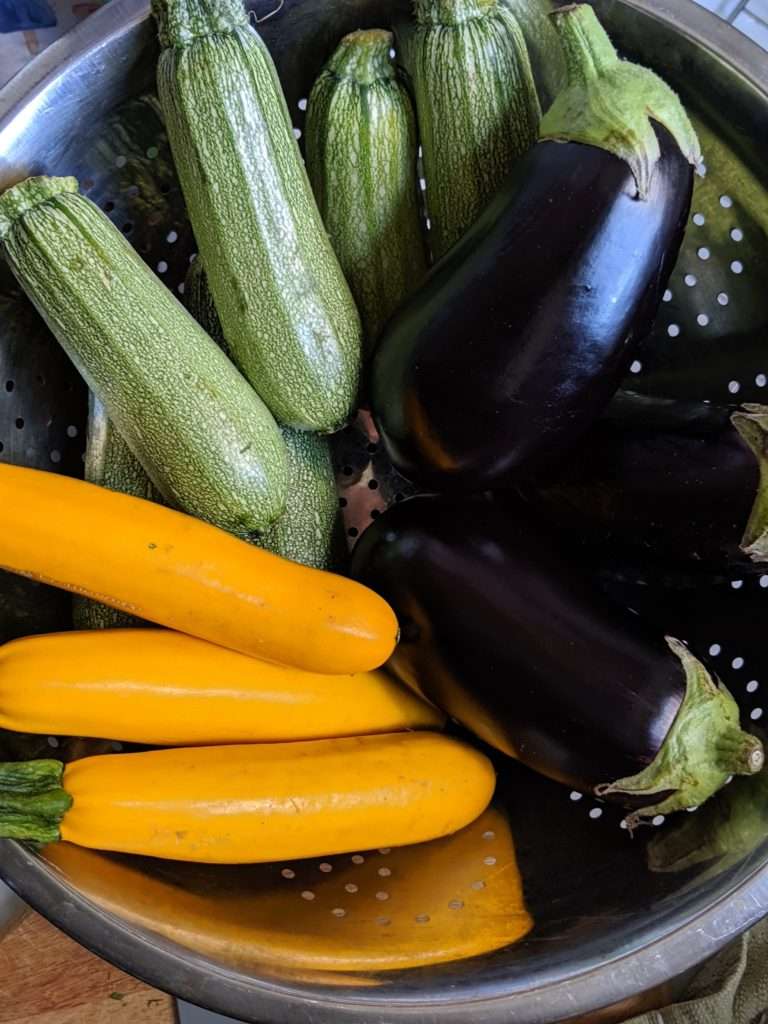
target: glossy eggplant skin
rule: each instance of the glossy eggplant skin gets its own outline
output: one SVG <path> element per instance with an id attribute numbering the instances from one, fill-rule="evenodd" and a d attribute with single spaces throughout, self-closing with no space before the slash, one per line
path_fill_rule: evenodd
<path id="1" fill-rule="evenodd" d="M 514 481 L 567 454 L 608 404 L 627 370 L 635 343 L 649 332 L 683 239 L 692 196 L 693 170 L 666 129 L 656 125 L 662 151 L 648 199 L 637 198 L 634 180 L 627 163 L 599 148 L 575 143 L 540 142 L 521 160 L 477 222 L 445 256 L 385 329 L 372 369 L 373 414 L 393 462 L 404 476 L 432 490 L 480 491 Z"/>
<path id="2" fill-rule="evenodd" d="M 362 536 L 353 554 L 353 575 L 386 597 L 399 617 L 403 636 L 390 665 L 396 674 L 489 744 L 539 772 L 579 790 L 592 791 L 597 785 L 638 773 L 656 758 L 684 698 L 685 680 L 681 664 L 665 645 L 662 634 L 646 628 L 637 617 L 614 605 L 550 537 L 488 498 L 416 497 L 391 507 Z"/>
<path id="3" fill-rule="evenodd" d="M 602 423 L 592 431 L 578 451 L 572 454 L 567 467 L 553 483 L 524 489 L 524 497 L 553 528 L 575 534 L 582 541 L 604 548 L 634 549 L 636 558 L 662 559 L 669 565 L 692 563 L 716 567 L 731 566 L 747 573 L 765 573 L 765 564 L 755 563 L 739 550 L 759 491 L 760 470 L 757 458 L 729 421 L 720 431 L 701 436 L 673 432 L 617 431 Z"/>

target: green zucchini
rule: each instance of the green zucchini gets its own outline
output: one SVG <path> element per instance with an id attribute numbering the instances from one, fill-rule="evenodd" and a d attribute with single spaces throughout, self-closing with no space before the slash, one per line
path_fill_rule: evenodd
<path id="1" fill-rule="evenodd" d="M 256 540 L 258 545 L 288 559 L 321 569 L 331 569 L 337 560 L 339 514 L 337 489 L 328 438 L 282 426 L 282 433 L 288 456 L 288 493 L 285 513 Z M 187 308 L 217 343 L 224 344 L 222 327 L 209 288 L 203 260 L 199 257 L 190 264 L 185 281 L 184 297 Z"/>
<path id="2" fill-rule="evenodd" d="M 427 268 L 417 185 L 417 137 L 415 119 L 410 97 L 390 53 L 395 42 L 391 32 L 376 29 L 354 32 L 344 38 L 316 81 L 309 98 L 306 129 L 307 168 L 323 220 L 360 310 L 367 347 L 370 351 L 384 324 L 403 299 L 422 280 Z"/>
<path id="3" fill-rule="evenodd" d="M 524 36 L 536 83 L 542 110 L 547 111 L 554 100 L 567 84 L 566 66 L 562 45 L 557 31 L 550 16 L 555 5 L 549 0 L 502 0 L 516 18 Z"/>
<path id="4" fill-rule="evenodd" d="M 170 504 L 244 538 L 261 531 L 283 513 L 287 491 L 287 453 L 278 428 L 269 411 L 224 355 L 97 207 L 78 193 L 75 178 L 30 178 L 0 195 L 0 249 L 18 280 L 74 362 L 161 494 Z"/>
<path id="5" fill-rule="evenodd" d="M 84 467 L 84 476 L 87 481 L 106 488 L 153 501 L 162 500 L 140 464 L 122 437 L 109 419 L 103 406 L 91 392 L 89 398 L 88 428 Z M 138 626 L 143 624 L 142 620 L 120 610 L 82 596 L 74 596 L 73 601 L 73 623 L 77 629 L 97 629 Z"/>
<path id="6" fill-rule="evenodd" d="M 416 27 L 403 50 L 413 84 L 427 189 L 426 198 L 431 224 L 431 245 L 434 258 L 438 259 L 460 238 L 477 217 L 517 159 L 537 141 L 541 110 L 524 36 L 514 15 L 500 0 L 415 0 Z"/>
<path id="7" fill-rule="evenodd" d="M 286 512 L 257 539 L 258 545 L 283 557 L 319 569 L 333 569 L 337 561 L 339 542 L 339 503 L 329 441 L 327 437 L 283 426 L 282 432 L 288 454 L 289 484 Z"/>
<path id="8" fill-rule="evenodd" d="M 359 386 L 362 329 L 356 306 L 324 228 L 292 129 L 285 100 L 268 50 L 253 27 L 240 0 L 152 0 L 162 49 L 158 67 L 158 92 L 181 185 L 232 358 L 282 424 L 329 434 L 345 425 L 354 410 Z"/>

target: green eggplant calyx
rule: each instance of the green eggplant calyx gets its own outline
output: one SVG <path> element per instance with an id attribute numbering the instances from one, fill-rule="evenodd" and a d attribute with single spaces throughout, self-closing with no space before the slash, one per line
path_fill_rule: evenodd
<path id="1" fill-rule="evenodd" d="M 752 511 L 741 542 L 741 549 L 752 561 L 759 563 L 768 561 L 768 406 L 753 404 L 745 404 L 742 411 L 737 412 L 731 417 L 732 424 L 756 457 L 759 469 L 759 484 Z"/>
<path id="2" fill-rule="evenodd" d="M 43 844 L 56 841 L 60 838 L 60 823 L 72 804 L 72 798 L 61 786 L 64 766 L 60 761 L 47 759 L 22 762 L 0 763 L 0 837 L 34 842 Z"/>
<path id="3" fill-rule="evenodd" d="M 656 816 L 700 806 L 723 787 L 733 775 L 754 775 L 762 770 L 765 760 L 763 745 L 758 738 L 743 731 L 739 723 L 739 710 L 735 700 L 723 684 L 713 679 L 704 667 L 680 641 L 667 636 L 667 642 L 674 655 L 680 659 L 686 678 L 686 693 L 674 722 L 655 760 L 638 775 L 596 787 L 597 797 L 651 798 L 659 796 L 659 802 L 642 808 L 625 820 L 630 830 Z"/>
<path id="4" fill-rule="evenodd" d="M 660 144 L 653 125 L 654 121 L 662 125 L 673 137 L 687 160 L 697 169 L 702 163 L 702 153 L 696 132 L 678 96 L 658 75 L 642 66 L 621 60 L 590 4 L 579 4 L 562 8 L 552 14 L 565 54 L 568 83 L 541 122 L 540 141 L 572 142 L 595 146 L 615 155 L 629 165 L 635 180 L 639 198 L 645 199 L 649 194 L 654 173 L 661 156 Z"/>
<path id="5" fill-rule="evenodd" d="M 78 192 L 78 180 L 73 177 L 56 177 L 38 176 L 28 178 L 9 188 L 0 197 L 0 243 L 6 238 L 14 224 L 21 219 L 30 211 L 59 195 Z"/>
<path id="6" fill-rule="evenodd" d="M 495 13 L 499 7 L 499 0 L 415 0 L 414 7 L 414 12 L 417 23 L 423 26 L 453 27 Z"/>
<path id="7" fill-rule="evenodd" d="M 396 66 L 390 52 L 394 46 L 394 36 L 390 31 L 379 29 L 356 31 L 344 37 L 328 62 L 325 71 L 342 80 L 350 80 L 360 85 L 371 85 L 377 82 L 395 79 L 397 75 Z"/>
<path id="8" fill-rule="evenodd" d="M 212 35 L 224 34 L 250 26 L 249 17 L 242 0 L 152 0 L 151 6 L 153 15 L 157 23 L 158 37 L 162 48 L 183 47 L 188 46 L 196 39 Z"/>

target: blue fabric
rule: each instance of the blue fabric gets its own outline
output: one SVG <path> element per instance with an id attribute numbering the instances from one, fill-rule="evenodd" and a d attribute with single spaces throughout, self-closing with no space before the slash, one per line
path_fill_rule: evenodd
<path id="1" fill-rule="evenodd" d="M 6 33 L 54 27 L 57 22 L 56 16 L 51 6 L 44 0 L 0 0 L 0 33 Z"/>

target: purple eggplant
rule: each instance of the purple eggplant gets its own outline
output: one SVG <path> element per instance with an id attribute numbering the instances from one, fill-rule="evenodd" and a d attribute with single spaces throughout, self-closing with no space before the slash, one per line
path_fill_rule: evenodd
<path id="1" fill-rule="evenodd" d="M 537 771 L 574 788 L 633 806 L 642 818 L 700 804 L 720 788 L 731 774 L 752 774 L 763 766 L 761 743 L 741 730 L 735 701 L 682 643 L 646 627 L 639 618 L 613 604 L 560 545 L 530 522 L 489 498 L 416 497 L 389 508 L 363 535 L 353 555 L 353 574 L 390 601 L 401 622 L 402 639 L 389 665 L 398 676 L 486 742 Z"/>
<path id="2" fill-rule="evenodd" d="M 692 197 L 693 167 L 701 158 L 695 133 L 676 95 L 653 72 L 620 60 L 589 4 L 564 8 L 554 15 L 568 60 L 570 83 L 542 121 L 542 139 L 516 166 L 478 221 L 439 263 L 385 329 L 374 361 L 371 386 L 374 416 L 395 466 L 408 478 L 433 490 L 482 490 L 521 477 L 562 456 L 576 443 L 613 397 L 627 369 L 635 343 L 649 332 L 682 242 Z"/>
<path id="3" fill-rule="evenodd" d="M 663 560 L 669 566 L 683 562 L 764 573 L 768 549 L 768 407 L 751 405 L 725 419 L 718 431 L 699 434 L 679 432 L 623 431 L 606 422 L 595 428 L 554 481 L 522 490 L 527 500 L 551 525 L 596 546 L 635 550 L 635 559 Z M 717 422 L 718 413 L 712 409 L 712 426 Z"/>

